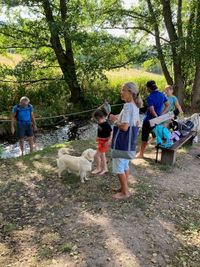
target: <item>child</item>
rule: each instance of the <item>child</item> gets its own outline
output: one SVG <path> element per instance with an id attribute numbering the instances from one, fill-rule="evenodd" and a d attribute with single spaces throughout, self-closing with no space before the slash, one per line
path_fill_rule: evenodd
<path id="1" fill-rule="evenodd" d="M 97 165 L 95 170 L 91 173 L 93 174 L 96 174 L 103 175 L 107 172 L 108 172 L 106 156 L 106 152 L 108 151 L 112 136 L 112 129 L 110 125 L 107 121 L 107 113 L 102 110 L 98 109 L 100 110 L 95 111 L 93 115 L 98 124 L 97 139 L 96 138 L 97 144 L 97 150 L 96 157 L 95 155 Z"/>
<path id="2" fill-rule="evenodd" d="M 165 93 L 167 97 L 167 99 L 170 105 L 169 108 L 168 112 L 169 111 L 174 111 L 174 112 L 177 117 L 179 113 L 183 114 L 183 111 L 178 101 L 177 97 L 173 95 L 173 86 L 169 85 L 165 88 Z"/>

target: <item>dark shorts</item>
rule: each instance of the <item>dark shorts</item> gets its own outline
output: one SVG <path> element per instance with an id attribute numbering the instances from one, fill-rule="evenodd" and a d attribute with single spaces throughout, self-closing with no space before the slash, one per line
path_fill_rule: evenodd
<path id="1" fill-rule="evenodd" d="M 26 137 L 24 136 L 31 137 L 33 136 L 33 131 L 32 124 L 30 123 L 17 122 L 17 138 L 20 139 Z"/>
<path id="2" fill-rule="evenodd" d="M 152 129 L 154 128 L 150 127 L 150 125 L 149 121 L 144 121 L 142 127 L 142 141 L 144 142 L 148 142 L 149 136 L 149 135 L 152 131 Z"/>

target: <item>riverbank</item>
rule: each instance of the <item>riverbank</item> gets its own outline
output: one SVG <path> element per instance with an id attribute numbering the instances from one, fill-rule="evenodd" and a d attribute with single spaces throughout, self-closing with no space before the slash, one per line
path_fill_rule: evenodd
<path id="1" fill-rule="evenodd" d="M 95 139 L 96 135 L 96 131 L 97 127 L 96 124 L 88 120 L 74 120 L 73 122 L 69 122 L 63 126 L 57 126 L 52 129 L 41 129 L 36 133 L 34 135 L 34 150 L 37 151 L 44 149 L 46 147 L 64 142 L 64 141 L 79 140 Z M 9 136 L 4 139 L 5 140 L 0 142 L 1 153 L 0 158 L 7 159 L 7 158 L 18 157 L 21 155 L 21 152 L 16 138 L 12 136 Z M 25 139 L 24 148 L 25 154 L 29 154 L 29 145 L 27 139 Z"/>
<path id="2" fill-rule="evenodd" d="M 111 171 L 111 162 L 109 156 L 109 172 L 105 177 L 95 176 L 90 176 L 90 180 L 84 184 L 80 184 L 80 178 L 75 175 L 65 172 L 62 179 L 58 179 L 57 175 L 56 160 L 58 149 L 64 146 L 68 147 L 72 155 L 80 155 L 83 150 L 89 147 L 94 148 L 95 144 L 94 140 L 90 141 L 78 140 L 49 147 L 35 153 L 14 159 L 0 160 L 0 226 L 1 230 L 0 241 L 0 266 L 31 267 L 56 267 L 121 266 L 125 267 L 132 266 L 136 267 L 167 266 L 171 267 L 178 266 L 185 266 L 196 267 L 200 265 L 200 209 L 200 189 L 199 172 L 200 160 L 194 157 L 200 151 L 197 144 L 190 150 L 183 149 L 179 151 L 177 162 L 173 168 L 154 163 L 155 151 L 151 145 L 147 151 L 147 158 L 143 160 L 134 160 L 131 168 L 130 187 L 133 194 L 130 198 L 124 201 L 112 201 L 112 188 L 118 186 L 118 181 Z"/>

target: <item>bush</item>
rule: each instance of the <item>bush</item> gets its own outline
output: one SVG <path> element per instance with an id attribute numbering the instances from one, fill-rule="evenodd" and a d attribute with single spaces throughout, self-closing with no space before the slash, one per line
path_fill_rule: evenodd
<path id="1" fill-rule="evenodd" d="M 99 106 L 106 100 L 113 104 L 121 103 L 120 93 L 120 89 L 123 83 L 131 81 L 138 84 L 143 100 L 147 95 L 148 93 L 145 87 L 146 82 L 151 79 L 154 79 L 161 90 L 166 84 L 164 77 L 160 75 L 151 74 L 141 70 L 129 69 L 121 69 L 116 71 L 110 71 L 105 73 L 108 79 L 103 81 L 99 79 L 92 82 L 88 81 L 81 81 L 84 99 L 84 105 L 71 107 L 69 101 L 69 91 L 65 82 L 59 80 L 46 83 L 41 83 L 26 85 L 13 85 L 1 84 L 0 89 L 1 98 L 0 101 L 0 111 L 1 115 L 7 113 L 8 116 L 13 105 L 18 103 L 20 98 L 24 95 L 30 98 L 31 102 L 34 106 L 37 117 L 51 116 L 90 109 Z M 120 108 L 112 109 L 113 112 L 117 112 Z M 52 122 L 50 121 L 46 123 Z"/>
<path id="2" fill-rule="evenodd" d="M 98 80 L 92 83 L 88 83 L 86 88 L 84 90 L 84 95 L 87 107 L 91 108 L 92 107 L 101 105 L 105 101 L 103 100 L 108 100 L 111 104 L 121 103 L 120 92 L 122 85 L 126 82 L 133 82 L 137 84 L 139 88 L 141 95 L 144 101 L 148 93 L 145 85 L 147 81 L 152 79 L 155 80 L 159 89 L 163 90 L 166 85 L 166 82 L 163 76 L 159 75 L 152 74 L 138 70 L 132 70 L 128 69 L 128 70 L 123 69 L 120 71 L 107 72 L 108 81 L 104 80 L 105 81 Z"/>

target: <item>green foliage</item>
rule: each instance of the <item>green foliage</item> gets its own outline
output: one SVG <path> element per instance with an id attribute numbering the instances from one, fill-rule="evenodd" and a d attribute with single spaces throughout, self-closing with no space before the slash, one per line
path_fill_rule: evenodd
<path id="1" fill-rule="evenodd" d="M 147 71 L 159 74 L 163 73 L 162 72 L 161 66 L 159 60 L 155 58 L 151 58 L 147 60 L 143 63 L 144 70 L 145 69 Z"/>
<path id="2" fill-rule="evenodd" d="M 102 74 L 108 78 L 103 79 L 87 80 L 82 80 L 81 84 L 84 97 L 84 108 L 76 106 L 74 110 L 69 103 L 69 91 L 66 87 L 66 83 L 62 80 L 59 80 L 40 83 L 31 83 L 26 86 L 22 84 L 18 86 L 15 84 L 2 84 L 0 88 L 1 97 L 0 102 L 0 114 L 6 113 L 9 114 L 13 105 L 18 103 L 21 96 L 25 95 L 29 97 L 34 106 L 37 117 L 44 116 L 52 116 L 60 114 L 66 114 L 75 111 L 84 110 L 96 107 L 102 104 L 106 99 L 112 104 L 121 103 L 120 92 L 123 83 L 130 81 L 135 82 L 139 87 L 142 98 L 145 99 L 148 93 L 145 86 L 146 82 L 151 79 L 154 79 L 161 90 L 165 87 L 166 83 L 163 76 L 145 72 L 141 70 L 127 69 L 120 69 L 119 71 L 105 72 Z M 116 113 L 118 110 L 116 107 Z"/>
<path id="3" fill-rule="evenodd" d="M 161 90 L 163 90 L 166 85 L 166 82 L 163 76 L 159 75 L 153 75 L 153 74 L 141 71 L 137 71 L 132 69 L 121 69 L 120 71 L 110 72 L 107 73 L 108 79 L 103 81 L 97 80 L 88 84 L 85 84 L 86 89 L 84 90 L 84 94 L 86 102 L 86 106 L 90 107 L 99 106 L 104 100 L 108 100 L 109 102 L 113 104 L 117 103 L 121 103 L 120 90 L 124 82 L 130 82 L 128 81 L 134 82 L 138 85 L 142 98 L 145 99 L 148 93 L 145 85 L 148 80 L 154 79 Z"/>
<path id="4" fill-rule="evenodd" d="M 17 226 L 15 224 L 9 223 L 7 224 L 5 224 L 2 229 L 2 233 L 5 235 L 8 235 L 12 233 L 13 231 L 17 229 Z"/>

